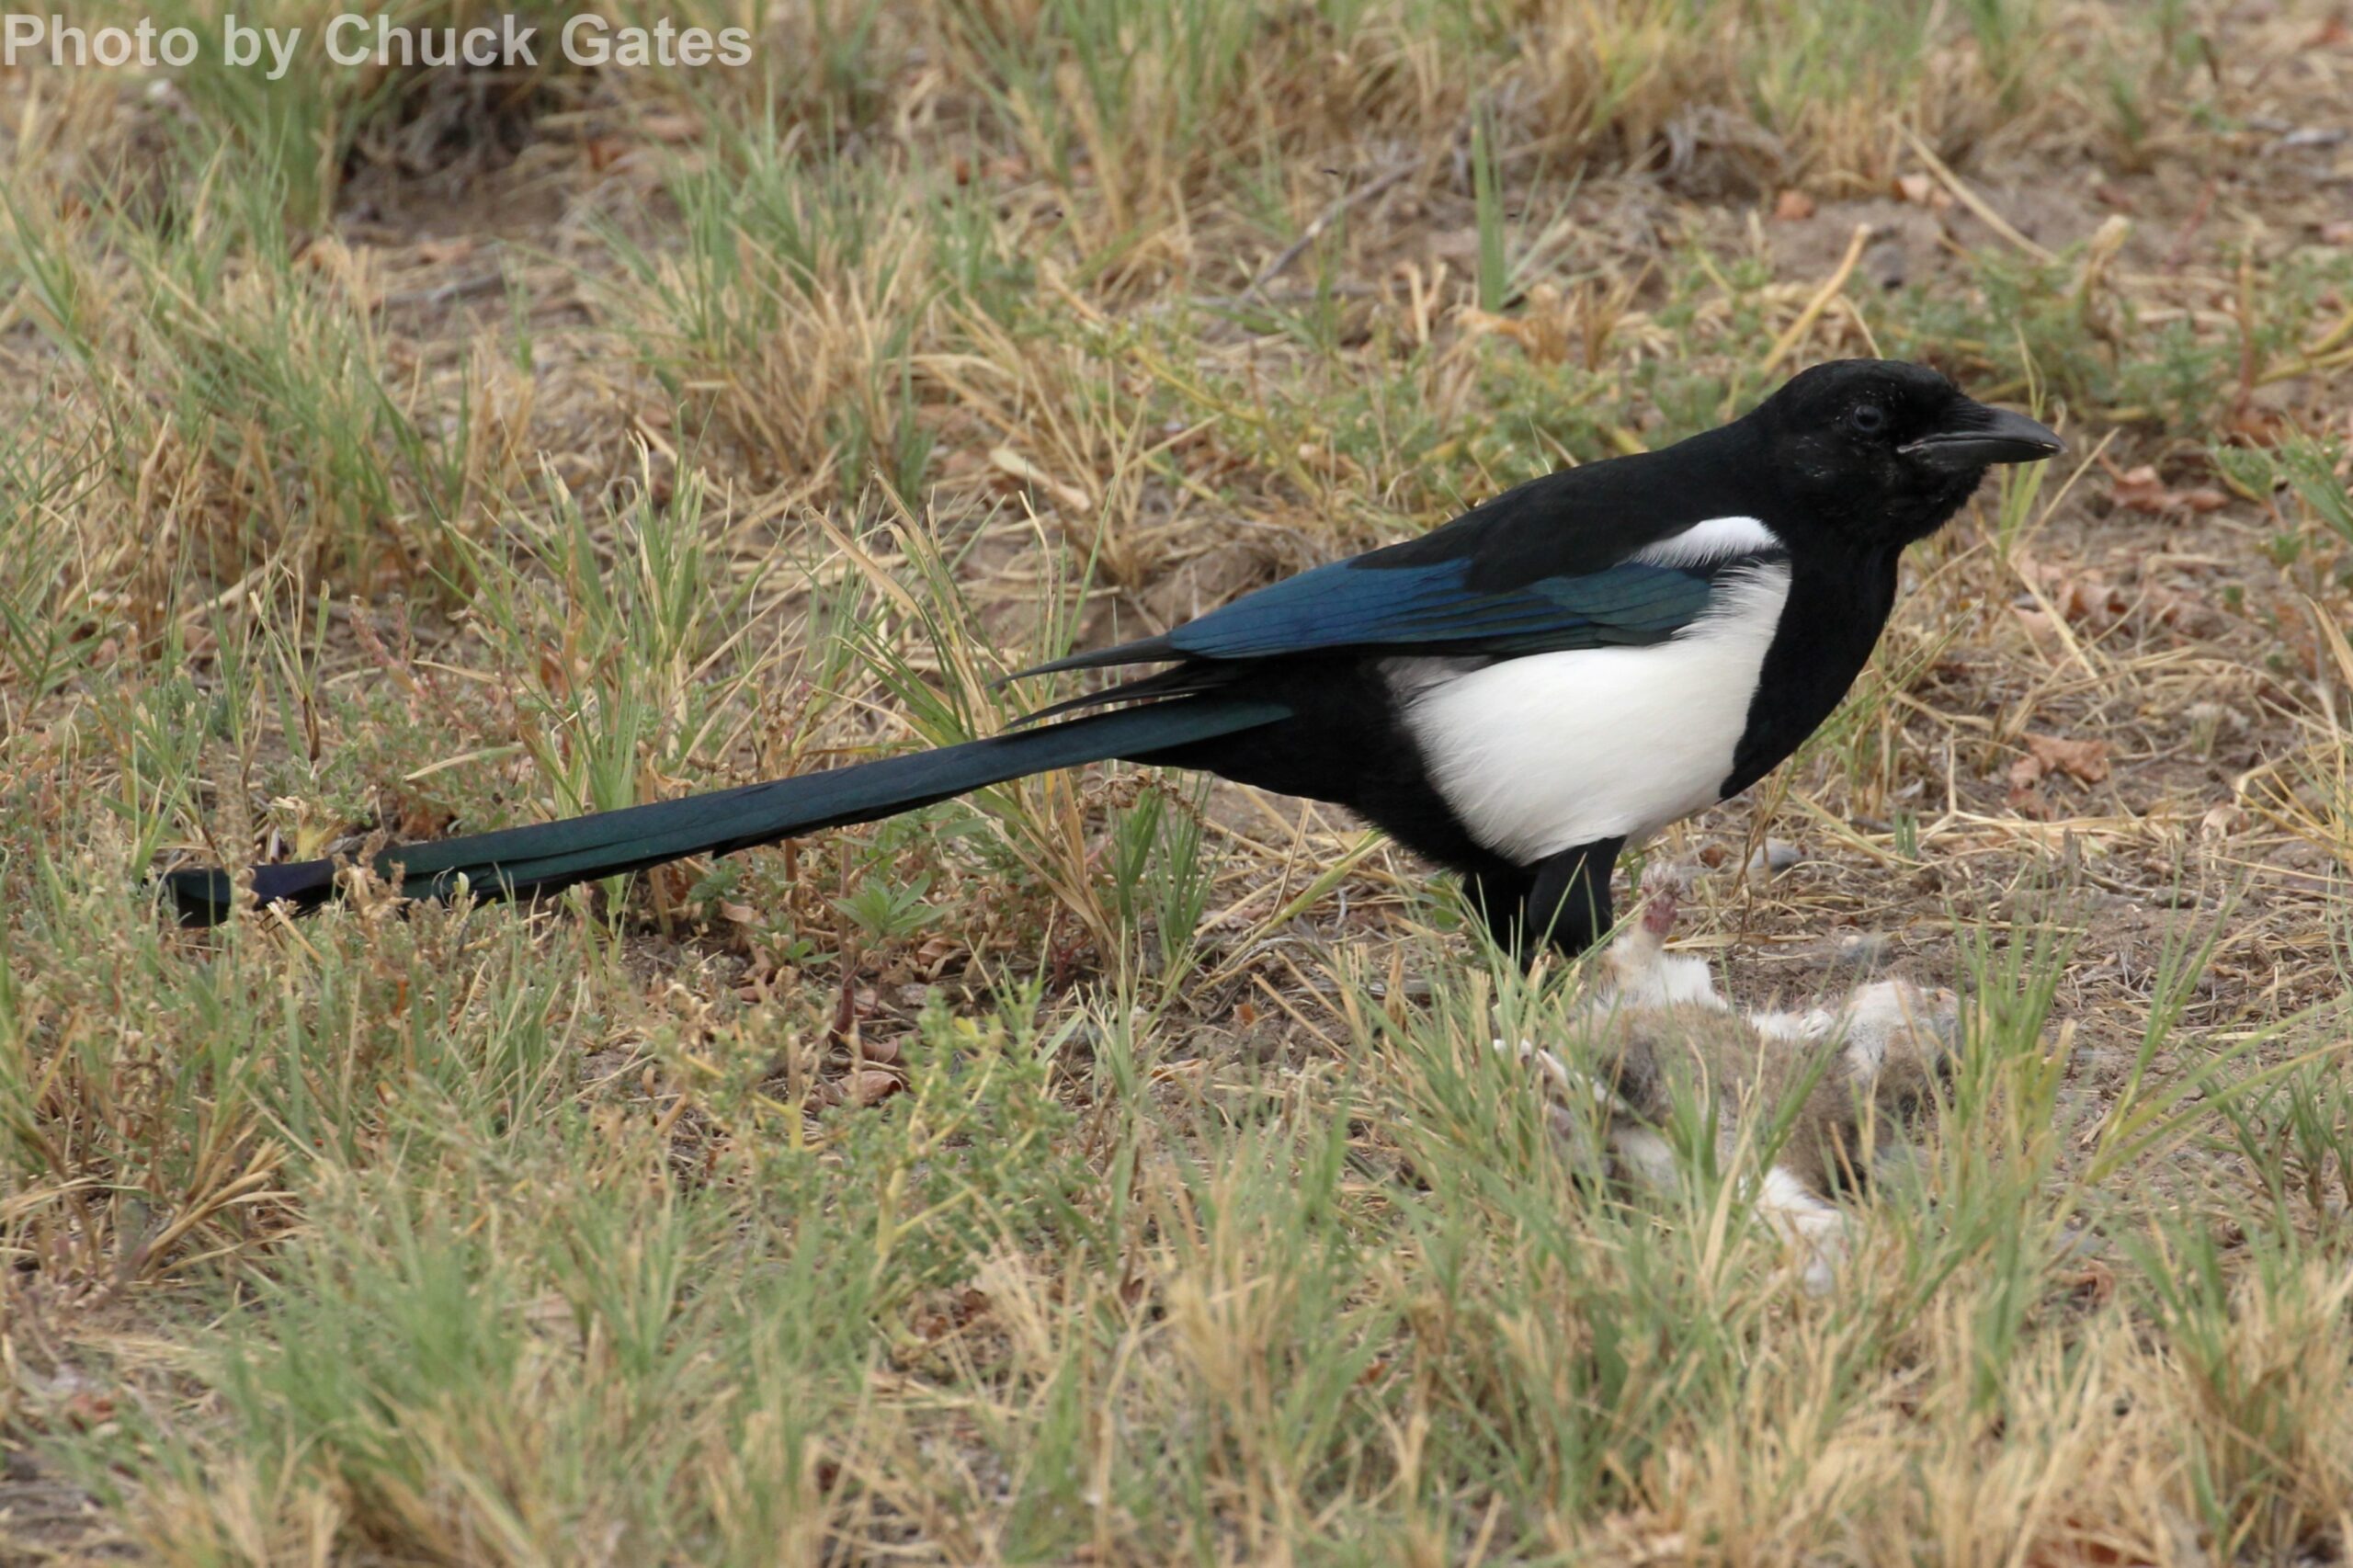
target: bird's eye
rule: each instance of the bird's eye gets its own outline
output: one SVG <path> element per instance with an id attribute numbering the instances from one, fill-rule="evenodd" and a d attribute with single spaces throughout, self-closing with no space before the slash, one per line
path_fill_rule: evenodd
<path id="1" fill-rule="evenodd" d="M 1850 429 L 1858 435 L 1867 437 L 1879 436 L 1887 427 L 1888 418 L 1886 412 L 1876 403 L 1859 403 L 1850 411 L 1847 420 Z"/>

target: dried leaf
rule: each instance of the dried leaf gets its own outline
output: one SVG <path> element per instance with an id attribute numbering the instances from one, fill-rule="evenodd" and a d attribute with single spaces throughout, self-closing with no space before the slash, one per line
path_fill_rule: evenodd
<path id="1" fill-rule="evenodd" d="M 856 1104 L 861 1107 L 870 1107 L 903 1091 L 905 1086 L 899 1077 L 892 1073 L 877 1070 L 864 1070 L 857 1074 L 851 1087 L 851 1093 Z"/>
<path id="2" fill-rule="evenodd" d="M 2063 616 L 2071 623 L 2087 624 L 2096 630 L 2104 630 L 2123 617 L 2129 603 L 2121 592 L 2097 577 L 2086 574 L 2063 582 L 2052 597 Z"/>
<path id="3" fill-rule="evenodd" d="M 2102 782 L 2109 777 L 2109 744 L 2099 740 L 2077 740 L 2031 733 L 2023 737 L 2031 760 L 2039 764 L 2044 777 L 2063 771 L 2086 785 Z"/>
<path id="4" fill-rule="evenodd" d="M 2147 589 L 2147 618 L 2155 623 L 2170 627 L 2188 636 L 2206 635 L 2220 629 L 2222 618 L 2211 603 L 2200 595 L 2160 585 Z"/>
<path id="5" fill-rule="evenodd" d="M 1812 218 L 1818 209 L 1814 198 L 1801 190 L 1790 188 L 1779 192 L 1773 212 L 1775 220 L 1784 222 L 1795 222 Z"/>
<path id="6" fill-rule="evenodd" d="M 2139 465 L 2115 477 L 2111 484 L 2110 497 L 2119 507 L 2152 514 L 2163 513 L 2171 506 L 2171 494 L 2153 465 Z"/>
<path id="7" fill-rule="evenodd" d="M 2154 466 L 2143 464 L 2120 472 L 2111 472 L 2110 499 L 2118 507 L 2151 515 L 2213 512 L 2230 505 L 2229 494 L 2211 485 L 2179 491 L 2165 484 Z"/>
<path id="8" fill-rule="evenodd" d="M 2222 422 L 2224 432 L 2244 445 L 2267 448 L 2277 447 L 2290 433 L 2289 424 L 2275 411 L 2250 405 L 2231 413 Z"/>
<path id="9" fill-rule="evenodd" d="M 2011 610 L 2021 627 L 2038 648 L 2047 651 L 2057 649 L 2061 642 L 2057 627 L 2052 616 L 2040 608 L 2014 606 Z"/>
<path id="10" fill-rule="evenodd" d="M 2245 812 L 2232 802 L 2222 802 L 2211 808 L 2201 818 L 2200 831 L 2201 840 L 2219 841 L 2228 838 L 2244 821 Z"/>
<path id="11" fill-rule="evenodd" d="M 2008 775 L 2010 785 L 2006 802 L 2015 810 L 2035 817 L 2047 815 L 2047 805 L 2040 792 L 2039 784 L 2044 774 L 2043 765 L 2033 756 L 2019 759 L 2012 765 Z"/>
<path id="12" fill-rule="evenodd" d="M 2085 1260 L 2078 1267 L 2058 1275 L 2059 1283 L 2093 1308 L 2104 1305 L 2114 1296 L 2117 1283 L 2113 1271 L 2097 1258 Z"/>
<path id="13" fill-rule="evenodd" d="M 853 1040 L 859 1020 L 873 1016 L 876 1005 L 875 994 L 870 990 L 861 990 L 855 984 L 855 971 L 845 971 L 837 994 L 835 1010 L 828 1028 L 828 1043 L 835 1047 L 847 1047 Z"/>

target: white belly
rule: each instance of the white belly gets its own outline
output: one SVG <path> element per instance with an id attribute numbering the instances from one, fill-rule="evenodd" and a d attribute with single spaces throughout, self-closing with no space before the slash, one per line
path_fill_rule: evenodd
<path id="1" fill-rule="evenodd" d="M 1523 866 L 1583 844 L 1613 837 L 1637 839 L 1718 801 L 1790 586 L 1789 569 L 1776 562 L 1721 579 L 1710 611 L 1683 632 L 1665 643 L 1543 653 L 1504 660 L 1467 673 L 1404 667 L 1393 676 L 1412 732 L 1444 798 L 1479 843 Z"/>

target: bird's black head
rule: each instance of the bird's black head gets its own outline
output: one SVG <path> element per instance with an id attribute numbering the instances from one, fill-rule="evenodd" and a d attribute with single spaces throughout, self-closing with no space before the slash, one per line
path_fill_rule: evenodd
<path id="1" fill-rule="evenodd" d="M 1973 493 L 1989 465 L 2039 460 L 2064 449 L 2058 437 L 2033 419 L 1975 403 L 1933 369 L 1898 361 L 1859 359 L 1818 364 L 1793 378 L 1747 416 L 1768 448 L 1769 467 L 1786 491 L 1793 521 L 1827 528 L 1856 544 L 1902 546 L 1938 529 Z"/>

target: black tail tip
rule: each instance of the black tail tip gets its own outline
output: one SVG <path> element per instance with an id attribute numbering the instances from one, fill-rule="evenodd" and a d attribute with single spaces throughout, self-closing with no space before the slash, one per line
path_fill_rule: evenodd
<path id="1" fill-rule="evenodd" d="M 230 877 L 221 870 L 206 869 L 169 871 L 162 880 L 163 891 L 169 895 L 180 925 L 191 927 L 211 926 L 228 919 L 233 909 L 233 885 Z"/>
<path id="2" fill-rule="evenodd" d="M 235 885 L 227 872 L 215 869 L 191 869 L 167 872 L 161 882 L 173 902 L 179 923 L 186 927 L 205 927 L 223 923 L 234 913 Z M 254 889 L 257 902 L 266 904 L 284 900 L 304 912 L 327 902 L 335 891 L 335 867 L 329 859 L 255 868 Z"/>

